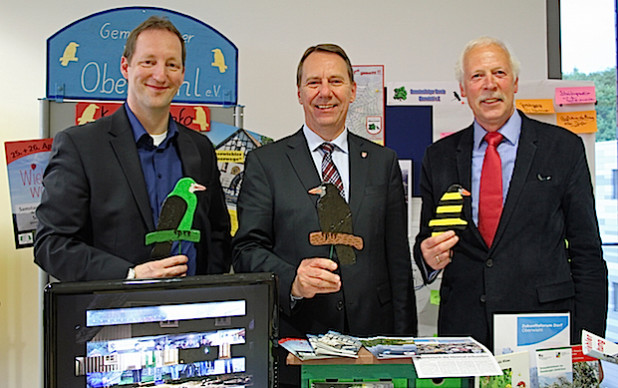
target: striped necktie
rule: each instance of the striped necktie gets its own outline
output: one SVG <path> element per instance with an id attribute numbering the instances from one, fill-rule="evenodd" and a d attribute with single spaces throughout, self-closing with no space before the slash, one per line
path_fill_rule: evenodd
<path id="1" fill-rule="evenodd" d="M 322 181 L 325 182 L 334 184 L 339 190 L 341 195 L 345 198 L 344 194 L 344 190 L 341 178 L 337 169 L 335 165 L 332 160 L 332 153 L 334 149 L 334 144 L 326 142 L 322 144 L 321 143 L 320 148 L 323 152 L 322 169 Z"/>

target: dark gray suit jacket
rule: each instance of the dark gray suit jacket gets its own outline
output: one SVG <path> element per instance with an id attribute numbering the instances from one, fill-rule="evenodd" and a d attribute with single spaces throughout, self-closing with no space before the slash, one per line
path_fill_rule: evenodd
<path id="1" fill-rule="evenodd" d="M 145 246 L 145 234 L 155 229 L 152 213 L 133 133 L 124 106 L 112 115 L 82 126 L 72 127 L 57 134 L 54 139 L 50 160 L 43 179 L 44 190 L 41 203 L 36 212 L 39 223 L 35 240 L 35 262 L 51 275 L 64 281 L 107 279 L 124 279 L 129 268 L 150 260 L 151 246 Z M 207 187 L 206 191 L 197 193 L 198 201 L 193 228 L 201 230 L 202 236 L 197 248 L 197 274 L 229 272 L 231 260 L 230 223 L 219 179 L 219 173 L 213 146 L 206 137 L 178 124 L 177 149 L 181 159 L 184 175 Z"/>
<path id="2" fill-rule="evenodd" d="M 415 335 L 417 331 L 416 307 L 412 284 L 410 255 L 407 233 L 406 209 L 400 170 L 395 152 L 349 133 L 350 197 L 354 234 L 363 237 L 365 245 L 363 251 L 358 251 L 355 265 L 341 266 L 342 291 L 331 294 L 318 294 L 313 298 L 301 300 L 291 309 L 290 294 L 297 267 L 303 258 L 329 257 L 329 246 L 311 246 L 308 233 L 320 230 L 316 206 L 318 195 L 309 195 L 308 191 L 321 183 L 302 130 L 275 143 L 266 145 L 249 153 L 246 162 L 245 174 L 238 202 L 239 229 L 234 239 L 234 268 L 236 272 L 274 272 L 279 276 L 280 336 L 303 336 L 308 333 L 324 333 L 330 329 L 343 331 L 346 313 L 349 324 L 349 333 L 356 335 L 395 334 Z"/>
<path id="3" fill-rule="evenodd" d="M 519 111 L 522 118 L 522 126 L 513 174 L 503 211 L 493 245 L 489 250 L 472 220 L 470 196 L 465 199 L 464 216 L 468 223 L 467 229 L 460 233 L 460 242 L 455 246 L 452 261 L 444 270 L 440 293 L 441 297 L 438 327 L 439 335 L 470 335 L 490 347 L 493 341 L 492 316 L 497 312 L 524 312 L 567 311 L 571 313 L 572 343 L 581 343 L 581 328 L 604 336 L 607 311 L 607 267 L 603 259 L 589 171 L 582 141 L 578 136 L 564 129 L 529 119 Z M 422 200 L 421 230 L 416 240 L 414 253 L 417 265 L 425 267 L 420 251 L 420 243 L 431 234 L 427 224 L 433 216 L 440 197 L 452 183 L 461 183 L 466 189 L 471 189 L 471 163 L 473 140 L 473 126 L 433 143 L 427 150 L 423 162 L 421 185 Z"/>

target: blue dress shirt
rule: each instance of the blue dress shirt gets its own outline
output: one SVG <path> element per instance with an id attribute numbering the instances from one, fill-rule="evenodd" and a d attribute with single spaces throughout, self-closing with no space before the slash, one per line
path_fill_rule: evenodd
<path id="1" fill-rule="evenodd" d="M 183 177 L 182 163 L 176 147 L 176 140 L 178 133 L 176 122 L 170 117 L 166 138 L 158 146 L 154 146 L 153 139 L 126 103 L 125 107 L 133 132 L 149 198 L 154 225 L 157 225 L 162 205 L 167 196 L 174 188 L 178 180 Z M 196 267 L 196 249 L 193 243 L 184 241 L 180 244 L 174 241 L 170 255 L 178 254 L 180 245 L 180 252 L 189 258 L 187 275 L 195 275 Z"/>

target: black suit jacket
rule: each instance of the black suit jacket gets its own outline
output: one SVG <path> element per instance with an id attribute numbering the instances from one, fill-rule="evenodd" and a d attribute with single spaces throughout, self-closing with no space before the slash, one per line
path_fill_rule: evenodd
<path id="1" fill-rule="evenodd" d="M 470 196 L 464 200 L 464 216 L 469 226 L 459 234 L 460 240 L 455 247 L 452 262 L 445 268 L 440 291 L 441 299 L 439 314 L 438 331 L 439 335 L 470 335 L 490 347 L 493 339 L 493 314 L 497 312 L 522 312 L 567 311 L 571 312 L 572 342 L 581 343 L 581 328 L 604 336 L 607 310 L 607 268 L 603 259 L 589 171 L 582 141 L 577 135 L 556 126 L 545 124 L 528 118 L 520 112 L 522 125 L 515 165 L 502 215 L 492 247 L 488 249 L 472 219 Z M 420 252 L 420 243 L 431 234 L 427 224 L 433 216 L 440 197 L 452 183 L 461 183 L 466 189 L 471 189 L 471 163 L 473 140 L 473 125 L 433 144 L 427 149 L 423 162 L 421 185 L 422 200 L 421 231 L 417 237 L 414 251 L 416 262 L 422 268 L 426 268 Z"/>
<path id="2" fill-rule="evenodd" d="M 150 260 L 151 246 L 145 246 L 145 234 L 155 229 L 152 213 L 133 133 L 124 106 L 112 115 L 82 126 L 72 127 L 57 134 L 54 139 L 50 160 L 43 179 L 44 190 L 41 203 L 36 212 L 39 223 L 35 240 L 35 262 L 53 276 L 61 280 L 121 279 L 126 277 L 129 268 Z M 202 236 L 197 248 L 197 274 L 229 272 L 231 262 L 230 223 L 219 179 L 219 173 L 213 146 L 205 136 L 178 124 L 177 150 L 180 156 L 184 175 L 207 187 L 206 191 L 199 193 L 193 228 L 201 230 Z"/>
<path id="3" fill-rule="evenodd" d="M 331 294 L 318 294 L 313 298 L 300 300 L 292 309 L 290 305 L 291 286 L 296 274 L 296 270 L 302 259 L 316 257 L 329 257 L 330 246 L 312 246 L 309 242 L 309 233 L 320 230 L 316 206 L 318 197 L 307 192 L 321 183 L 302 130 L 288 137 L 250 152 L 246 161 L 245 175 L 238 201 L 239 229 L 234 239 L 234 268 L 236 272 L 274 272 L 279 276 L 280 336 L 303 336 L 308 333 L 324 333 L 330 329 L 344 331 L 344 322 L 346 313 L 350 334 L 363 336 L 381 334 L 415 335 L 417 331 L 416 307 L 411 276 L 411 261 L 407 235 L 405 202 L 400 169 L 395 152 L 349 133 L 350 195 L 354 234 L 363 237 L 365 245 L 363 251 L 357 251 L 356 264 L 340 267 L 342 291 Z"/>

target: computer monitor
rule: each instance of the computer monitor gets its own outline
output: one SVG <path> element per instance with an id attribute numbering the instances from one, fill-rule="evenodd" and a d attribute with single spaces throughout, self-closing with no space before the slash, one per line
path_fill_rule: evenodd
<path id="1" fill-rule="evenodd" d="M 45 388 L 85 388 L 151 386 L 172 387 L 245 387 L 272 387 L 275 383 L 274 365 L 271 348 L 277 336 L 277 304 L 275 275 L 265 274 L 242 274 L 214 275 L 167 279 L 53 283 L 46 286 L 44 312 Z"/>

